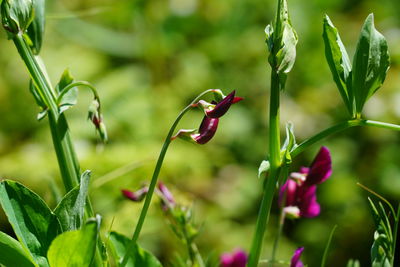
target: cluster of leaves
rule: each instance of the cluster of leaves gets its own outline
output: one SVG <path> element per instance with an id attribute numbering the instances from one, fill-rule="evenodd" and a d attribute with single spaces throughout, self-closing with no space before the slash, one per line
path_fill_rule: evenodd
<path id="1" fill-rule="evenodd" d="M 100 261 L 109 261 L 105 246 L 100 239 L 99 229 L 101 220 L 99 214 L 94 218 L 85 219 L 85 209 L 87 198 L 87 192 L 91 173 L 87 171 L 82 174 L 80 185 L 66 194 L 54 210 L 50 209 L 38 195 L 21 184 L 14 181 L 5 180 L 0 183 L 0 203 L 12 226 L 18 240 L 0 231 L 0 264 L 11 266 L 89 266 L 95 260 L 97 243 L 100 242 L 103 250 L 96 255 L 101 257 Z M 152 266 L 157 267 L 161 265 L 157 259 L 149 253 L 136 245 L 127 252 L 127 248 L 130 244 L 129 238 L 112 231 L 109 235 L 109 245 L 114 259 L 118 267 L 126 252 L 129 260 L 126 266 Z"/>
<path id="2" fill-rule="evenodd" d="M 353 118 L 359 118 L 366 101 L 380 88 L 384 81 L 390 64 L 390 59 L 386 39 L 374 28 L 374 18 L 372 13 L 366 19 L 362 27 L 353 61 L 353 68 L 351 65 L 348 55 L 337 30 L 327 15 L 325 18 L 323 28 L 323 36 L 325 44 L 325 54 L 335 82 L 348 111 Z"/>

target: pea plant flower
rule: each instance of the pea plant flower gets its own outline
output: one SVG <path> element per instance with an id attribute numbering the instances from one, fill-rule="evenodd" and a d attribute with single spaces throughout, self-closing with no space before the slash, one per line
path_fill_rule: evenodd
<path id="1" fill-rule="evenodd" d="M 301 260 L 300 259 L 301 255 L 304 250 L 304 247 L 298 247 L 300 248 L 296 249 L 294 254 L 291 259 L 290 267 L 302 267 L 304 266 Z"/>
<path id="2" fill-rule="evenodd" d="M 229 109 L 231 105 L 240 101 L 244 99 L 243 98 L 235 96 L 235 90 L 226 96 L 223 96 L 222 92 L 216 90 L 217 93 L 215 95 L 222 99 L 218 102 L 212 101 L 212 103 L 207 102 L 202 100 L 192 105 L 192 107 L 199 107 L 203 109 L 205 115 L 200 125 L 198 130 L 194 129 L 186 130 L 188 129 L 183 129 L 179 130 L 177 134 L 171 138 L 173 139 L 180 138 L 192 142 L 199 144 L 205 144 L 210 141 L 215 134 L 217 130 L 219 122 L 219 118 L 223 116 Z"/>
<path id="3" fill-rule="evenodd" d="M 283 206 L 285 214 L 295 218 L 304 217 L 310 218 L 318 216 L 320 213 L 320 206 L 317 200 L 316 192 L 317 190 L 317 185 L 320 184 L 330 177 L 332 172 L 331 159 L 329 149 L 322 146 L 310 167 L 302 167 L 299 172 L 291 173 L 289 178 L 286 182 L 280 189 L 279 201 L 281 206 Z"/>
<path id="4" fill-rule="evenodd" d="M 246 252 L 241 249 L 237 249 L 232 253 L 223 253 L 220 258 L 220 267 L 246 267 L 248 256 Z"/>

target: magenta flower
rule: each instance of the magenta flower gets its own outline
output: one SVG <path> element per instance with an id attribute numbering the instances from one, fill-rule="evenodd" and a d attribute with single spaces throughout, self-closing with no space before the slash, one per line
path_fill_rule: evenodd
<path id="1" fill-rule="evenodd" d="M 306 217 L 310 218 L 320 215 L 320 205 L 318 204 L 316 195 L 317 185 L 329 178 L 332 172 L 330 152 L 326 147 L 321 147 L 321 148 L 310 167 L 308 168 L 302 167 L 299 172 L 291 173 L 286 183 L 281 187 L 279 197 L 280 205 L 284 205 L 284 212 L 289 215 L 295 218 L 302 217 Z"/>
<path id="2" fill-rule="evenodd" d="M 138 202 L 142 201 L 148 192 L 148 187 L 146 186 L 134 192 L 131 191 L 126 189 L 121 190 L 122 194 L 127 198 L 133 201 Z"/>
<path id="3" fill-rule="evenodd" d="M 246 265 L 248 257 L 245 251 L 239 249 L 237 250 L 236 250 L 232 253 L 223 253 L 220 258 L 220 266 L 223 267 L 246 267 Z"/>
<path id="4" fill-rule="evenodd" d="M 293 256 L 292 257 L 290 267 L 302 267 L 304 266 L 301 260 L 300 259 L 302 253 L 304 249 L 304 247 L 301 247 L 297 249 L 296 250 Z"/>
<path id="5" fill-rule="evenodd" d="M 176 203 L 172 194 L 166 186 L 161 182 L 159 182 L 158 185 L 158 190 L 156 191 L 162 201 L 162 205 L 164 210 L 168 208 L 169 207 L 174 207 Z"/>

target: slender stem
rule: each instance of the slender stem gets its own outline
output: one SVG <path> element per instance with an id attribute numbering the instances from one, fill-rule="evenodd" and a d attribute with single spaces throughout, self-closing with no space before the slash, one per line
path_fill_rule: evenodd
<path id="1" fill-rule="evenodd" d="M 332 240 L 334 234 L 337 227 L 337 225 L 335 225 L 331 231 L 331 232 L 328 239 L 323 255 L 321 263 L 321 267 L 325 267 L 326 263 L 326 261 L 329 250 Z"/>
<path id="2" fill-rule="evenodd" d="M 276 252 L 277 252 L 280 240 L 282 233 L 283 228 L 285 220 L 285 213 L 282 207 L 281 212 L 281 214 L 280 214 L 278 230 L 275 241 L 274 242 L 271 259 L 271 265 L 272 267 L 275 262 Z"/>
<path id="3" fill-rule="evenodd" d="M 397 213 L 394 222 L 395 226 L 394 224 L 393 239 L 393 257 L 391 261 L 391 266 L 394 266 L 394 263 L 396 255 L 396 247 L 398 231 L 400 221 L 400 203 L 397 208 Z"/>
<path id="4" fill-rule="evenodd" d="M 196 244 L 195 243 L 191 243 L 191 248 L 195 255 L 196 260 L 198 265 L 196 265 L 200 267 L 204 267 L 206 266 L 200 253 L 198 249 Z"/>
<path id="5" fill-rule="evenodd" d="M 269 143 L 270 169 L 266 184 L 265 185 L 262 200 L 257 219 L 255 232 L 254 233 L 252 245 L 249 258 L 248 267 L 254 267 L 258 266 L 263 241 L 266 228 L 268 221 L 273 198 L 276 186 L 279 176 L 281 162 L 280 151 L 280 140 L 279 117 L 279 105 L 281 84 L 280 83 L 278 74 L 274 69 L 271 73 L 271 93 L 270 97 L 269 128 Z"/>
<path id="6" fill-rule="evenodd" d="M 153 194 L 155 190 L 159 174 L 167 151 L 173 135 L 178 124 L 187 111 L 189 111 L 193 106 L 195 104 L 205 95 L 216 90 L 210 89 L 205 91 L 198 96 L 187 106 L 182 110 L 175 120 L 170 129 L 166 137 L 158 158 L 149 187 L 138 222 L 135 229 L 131 242 L 128 247 L 126 251 L 127 251 L 121 263 L 121 266 L 125 266 L 128 261 L 128 253 L 131 248 L 136 244 L 145 220 L 151 201 Z"/>

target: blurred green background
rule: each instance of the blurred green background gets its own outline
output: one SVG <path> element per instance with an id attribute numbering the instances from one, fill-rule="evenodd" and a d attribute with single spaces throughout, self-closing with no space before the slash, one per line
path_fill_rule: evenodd
<path id="1" fill-rule="evenodd" d="M 198 94 L 208 88 L 221 88 L 226 94 L 234 89 L 246 100 L 235 105 L 221 120 L 217 134 L 209 143 L 203 146 L 177 141 L 170 147 L 160 177 L 170 188 L 180 202 L 193 206 L 196 222 L 203 227 L 197 240 L 202 254 L 218 256 L 222 252 L 239 247 L 249 250 L 260 199 L 262 180 L 257 179 L 257 169 L 267 150 L 269 75 L 264 29 L 273 19 L 277 1 L 267 0 L 229 0 L 223 1 L 201 0 L 59 0 L 47 2 L 47 24 L 45 41 L 41 54 L 54 85 L 67 66 L 77 80 L 88 80 L 98 87 L 103 103 L 105 120 L 109 131 L 110 142 L 104 146 L 99 143 L 92 126 L 86 119 L 86 111 L 91 99 L 89 91 L 81 90 L 78 105 L 67 113 L 82 168 L 93 170 L 91 195 L 96 211 L 103 216 L 103 230 L 113 229 L 128 235 L 132 234 L 141 206 L 123 199 L 119 190 L 124 188 L 134 190 L 150 179 L 163 140 L 177 113 Z M 326 145 L 331 150 L 333 158 L 333 176 L 317 190 L 322 212 L 318 218 L 287 221 L 277 258 L 288 261 L 297 246 L 305 246 L 303 261 L 311 266 L 319 266 L 325 244 L 334 225 L 338 224 L 327 266 L 344 266 L 349 258 L 358 258 L 363 266 L 369 266 L 369 250 L 373 237 L 373 223 L 367 205 L 367 193 L 355 184 L 359 182 L 380 193 L 397 205 L 400 194 L 400 141 L 398 133 L 380 129 L 356 128 L 336 135 L 316 145 L 295 159 L 292 170 L 309 165 L 320 145 Z M 289 0 L 289 6 L 293 25 L 299 36 L 297 61 L 288 79 L 287 88 L 282 97 L 282 129 L 288 120 L 294 123 L 296 137 L 300 141 L 348 116 L 325 61 L 322 34 L 322 17 L 327 12 L 338 29 L 352 58 L 363 21 L 369 13 L 375 12 L 376 27 L 388 40 L 392 63 L 385 84 L 365 107 L 364 117 L 400 124 L 400 2 L 396 0 Z M 37 108 L 28 90 L 28 75 L 13 45 L 1 30 L 0 39 L 0 177 L 20 181 L 40 194 L 54 207 L 51 184 L 62 187 L 47 123 L 36 121 Z M 157 204 L 152 206 L 140 242 L 167 264 L 176 252 L 186 253 L 167 225 Z M 276 228 L 278 210 L 275 204 L 266 237 L 263 258 L 269 258 Z M 186 116 L 179 128 L 197 128 L 203 115 L 198 110 Z M 0 230 L 11 232 L 4 215 L 0 213 Z"/>

